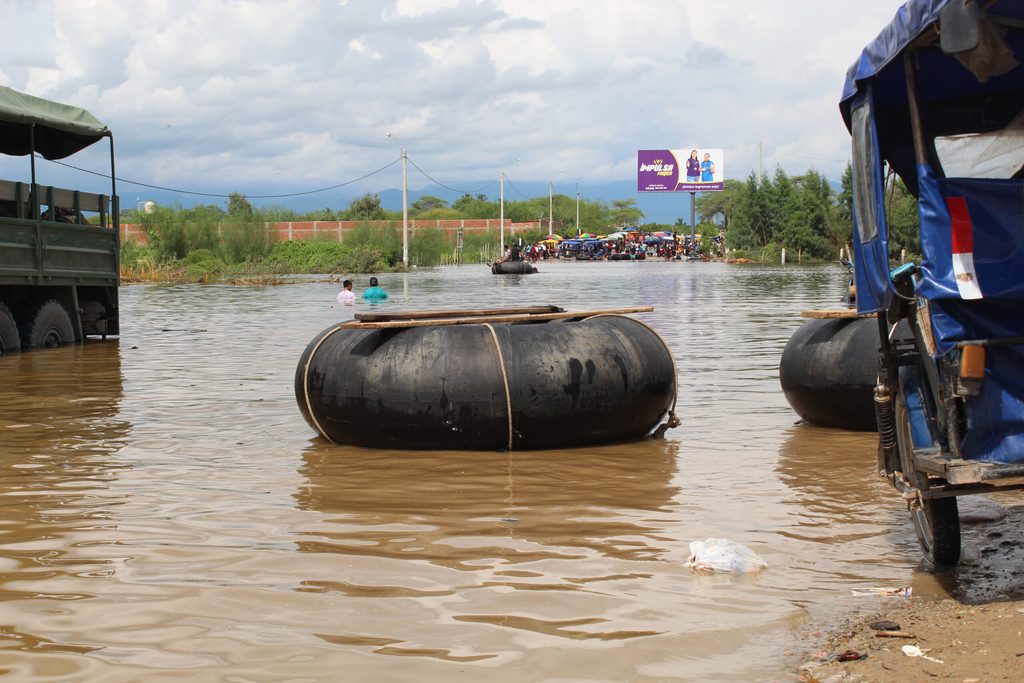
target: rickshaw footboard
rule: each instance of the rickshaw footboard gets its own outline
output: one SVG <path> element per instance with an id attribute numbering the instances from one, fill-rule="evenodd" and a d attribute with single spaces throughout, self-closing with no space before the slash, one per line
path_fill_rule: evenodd
<path id="1" fill-rule="evenodd" d="M 1009 463 L 987 462 L 954 458 L 947 455 L 915 453 L 914 460 L 917 469 L 930 475 L 942 477 L 951 485 L 979 484 L 985 483 L 1000 490 L 1024 488 L 1024 463 Z M 1009 481 L 999 484 L 1001 480 L 1021 479 L 1017 482 Z"/>

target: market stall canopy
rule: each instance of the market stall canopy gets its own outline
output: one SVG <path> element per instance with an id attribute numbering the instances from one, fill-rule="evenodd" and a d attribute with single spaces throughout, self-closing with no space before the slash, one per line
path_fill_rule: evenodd
<path id="1" fill-rule="evenodd" d="M 563 239 L 562 236 L 552 233 L 544 237 L 541 241 L 559 241 Z"/>
<path id="2" fill-rule="evenodd" d="M 33 151 L 32 128 L 34 123 L 34 151 L 47 159 L 63 159 L 91 145 L 103 137 L 111 135 L 108 128 L 84 109 L 51 101 L 16 91 L 0 85 L 0 153 L 24 157 Z"/>

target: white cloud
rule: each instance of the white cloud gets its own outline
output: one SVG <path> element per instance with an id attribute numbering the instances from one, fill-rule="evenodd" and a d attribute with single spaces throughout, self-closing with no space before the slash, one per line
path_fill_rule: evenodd
<path id="1" fill-rule="evenodd" d="M 860 2 L 721 0 L 711 3 L 683 0 L 291 0 L 44 0 L 14 3 L 9 10 L 21 30 L 0 46 L 0 84 L 86 107 L 115 131 L 123 177 L 212 192 L 308 189 L 358 177 L 397 158 L 401 147 L 436 179 L 471 182 L 491 179 L 514 158 L 516 180 L 544 180 L 560 169 L 575 181 L 630 180 L 637 148 L 692 145 L 725 147 L 733 177 L 745 177 L 761 141 L 769 171 L 777 163 L 794 173 L 812 166 L 837 179 L 848 154 L 848 140 L 836 107 L 845 69 L 896 10 L 893 0 Z M 380 179 L 380 189 L 395 186 L 393 175 Z"/>

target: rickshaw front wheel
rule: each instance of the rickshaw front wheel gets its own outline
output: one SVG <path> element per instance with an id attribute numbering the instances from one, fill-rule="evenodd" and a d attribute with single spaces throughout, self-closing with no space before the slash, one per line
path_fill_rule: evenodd
<path id="1" fill-rule="evenodd" d="M 955 566 L 960 561 L 961 547 L 961 531 L 956 497 L 942 498 L 919 498 L 910 503 L 911 522 L 926 557 L 934 566 Z M 897 393 L 895 404 L 895 417 L 900 464 L 907 481 L 919 491 L 926 492 L 929 488 L 928 476 L 916 470 L 913 465 L 913 445 L 910 422 L 904 394 L 905 389 L 901 388 Z"/>

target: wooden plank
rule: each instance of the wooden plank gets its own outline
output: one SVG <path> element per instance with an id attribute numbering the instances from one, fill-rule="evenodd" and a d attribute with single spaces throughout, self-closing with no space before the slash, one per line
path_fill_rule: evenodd
<path id="1" fill-rule="evenodd" d="M 361 322 L 384 322 L 398 320 L 430 319 L 439 318 L 473 317 L 499 315 L 546 313 L 556 313 L 565 310 L 556 306 L 550 305 L 539 306 L 483 309 L 447 310 L 386 313 L 357 313 L 354 317 Z"/>
<path id="2" fill-rule="evenodd" d="M 533 314 L 519 314 L 444 318 L 396 320 L 379 322 L 362 322 L 357 320 L 341 324 L 340 328 L 353 329 L 390 329 L 467 324 L 498 323 L 524 323 L 571 319 L 580 319 L 600 315 L 618 315 L 632 313 L 649 312 L 655 310 L 651 305 L 641 307 L 632 307 L 573 312 L 567 311 Z"/>
<path id="3" fill-rule="evenodd" d="M 17 197 L 16 192 L 16 183 L 12 181 L 0 180 L 0 200 L 15 201 Z"/>
<path id="4" fill-rule="evenodd" d="M 99 212 L 105 199 L 103 195 L 47 186 L 37 186 L 40 192 L 40 203 L 69 209 L 76 208 L 80 211 L 94 213 Z"/>
<path id="5" fill-rule="evenodd" d="M 876 317 L 876 313 L 862 314 L 858 314 L 857 310 L 853 308 L 847 309 L 817 310 L 803 310 L 800 315 L 804 318 L 821 319 L 846 319 L 862 317 Z"/>

